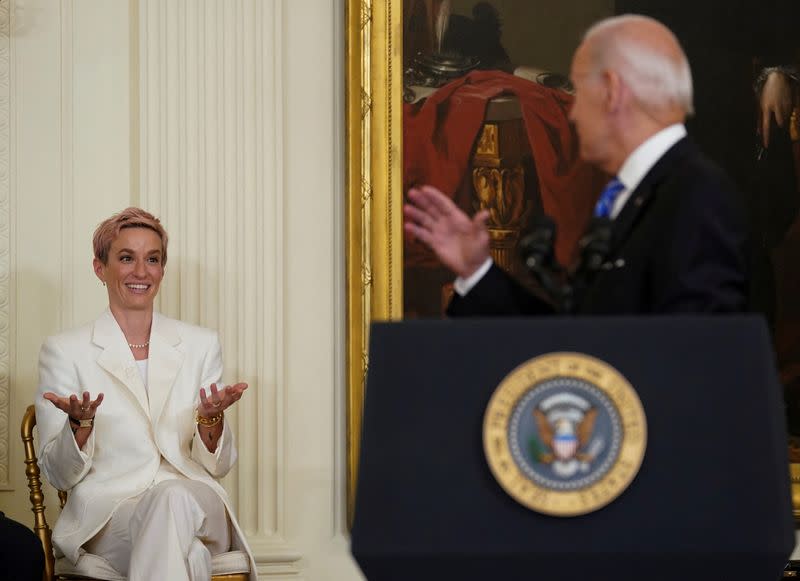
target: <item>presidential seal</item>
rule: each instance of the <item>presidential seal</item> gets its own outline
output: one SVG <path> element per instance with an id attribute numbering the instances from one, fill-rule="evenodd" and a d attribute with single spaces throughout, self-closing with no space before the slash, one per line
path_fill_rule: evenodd
<path id="1" fill-rule="evenodd" d="M 513 370 L 496 389 L 485 412 L 483 434 L 485 454 L 490 468 L 502 488 L 518 502 L 540 513 L 557 516 L 576 516 L 594 511 L 610 503 L 625 490 L 636 476 L 644 456 L 647 435 L 646 420 L 640 400 L 629 382 L 615 369 L 601 360 L 578 353 L 551 353 L 532 359 Z"/>

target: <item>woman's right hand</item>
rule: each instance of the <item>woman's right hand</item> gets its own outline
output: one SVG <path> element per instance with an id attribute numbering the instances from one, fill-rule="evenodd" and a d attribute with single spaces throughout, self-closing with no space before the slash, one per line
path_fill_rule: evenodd
<path id="1" fill-rule="evenodd" d="M 91 400 L 90 392 L 84 391 L 80 399 L 75 393 L 67 397 L 60 397 L 54 393 L 48 392 L 44 393 L 43 397 L 74 420 L 89 419 L 94 418 L 97 409 L 102 402 L 104 397 L 102 393 L 98 394 L 97 399 Z"/>
<path id="2" fill-rule="evenodd" d="M 98 406 L 103 402 L 103 394 L 100 392 L 95 400 L 91 400 L 90 392 L 84 392 L 79 400 L 77 395 L 73 394 L 68 397 L 60 397 L 56 394 L 51 392 L 46 392 L 42 396 L 69 416 L 69 423 L 71 428 L 77 445 L 79 449 L 83 449 L 93 429 L 93 426 L 83 427 L 78 427 L 74 421 L 94 419 Z"/>

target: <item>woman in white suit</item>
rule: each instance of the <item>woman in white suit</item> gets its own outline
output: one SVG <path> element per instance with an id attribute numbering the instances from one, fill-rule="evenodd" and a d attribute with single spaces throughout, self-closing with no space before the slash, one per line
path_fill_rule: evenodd
<path id="1" fill-rule="evenodd" d="M 222 359 L 217 333 L 162 316 L 153 307 L 167 260 L 167 234 L 157 218 L 142 209 L 128 208 L 101 223 L 94 234 L 94 271 L 108 291 L 109 307 L 94 323 L 47 338 L 40 351 L 40 386 L 36 404 L 40 466 L 47 480 L 58 489 L 69 491 L 68 501 L 52 530 L 55 550 L 75 563 L 85 551 L 101 557 L 121 576 L 134 580 L 209 580 L 211 575 L 211 556 L 235 548 L 249 551 L 218 478 L 227 474 L 237 457 L 233 434 L 223 412 L 241 398 L 247 384 L 221 387 Z M 252 579 L 256 570 L 251 556 Z"/>

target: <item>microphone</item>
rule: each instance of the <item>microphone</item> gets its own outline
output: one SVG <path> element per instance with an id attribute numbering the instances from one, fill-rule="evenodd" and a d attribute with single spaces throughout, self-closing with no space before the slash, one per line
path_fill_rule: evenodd
<path id="1" fill-rule="evenodd" d="M 612 221 L 606 217 L 596 217 L 591 220 L 587 233 L 580 240 L 579 245 L 581 252 L 581 261 L 576 271 L 576 274 L 581 273 L 585 274 L 594 273 L 600 270 L 611 250 L 612 234 Z"/>
<path id="2" fill-rule="evenodd" d="M 522 238 L 518 245 L 518 250 L 523 262 L 529 271 L 538 276 L 545 272 L 559 269 L 554 263 L 554 245 L 556 234 L 556 224 L 549 216 L 541 215 L 533 220 L 529 233 Z"/>
<path id="3" fill-rule="evenodd" d="M 586 291 L 590 280 L 602 267 L 611 251 L 612 233 L 612 221 L 606 217 L 596 217 L 591 220 L 586 233 L 579 241 L 580 260 L 576 268 L 570 275 L 564 289 L 562 304 L 562 313 L 572 313 Z"/>
<path id="4" fill-rule="evenodd" d="M 519 240 L 518 249 L 521 258 L 529 272 L 559 312 L 564 312 L 565 304 L 568 303 L 571 290 L 562 284 L 561 275 L 564 270 L 555 258 L 554 249 L 556 234 L 556 224 L 550 216 L 542 215 L 533 219 L 529 233 Z"/>
<path id="5" fill-rule="evenodd" d="M 611 251 L 612 241 L 612 221 L 608 218 L 593 218 L 585 234 L 579 242 L 580 260 L 575 271 L 568 272 L 557 262 L 554 252 L 554 245 L 556 237 L 556 225 L 552 218 L 542 215 L 533 220 L 528 234 L 521 239 L 518 246 L 520 257 L 531 274 L 553 303 L 558 313 L 567 314 L 573 313 L 592 276 L 601 269 Z"/>

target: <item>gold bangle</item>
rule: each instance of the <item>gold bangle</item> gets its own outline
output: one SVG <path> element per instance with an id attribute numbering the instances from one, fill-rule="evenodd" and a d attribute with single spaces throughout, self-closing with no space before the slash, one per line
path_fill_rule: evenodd
<path id="1" fill-rule="evenodd" d="M 202 416 L 197 411 L 195 418 L 197 423 L 203 426 L 208 427 L 212 427 L 218 424 L 223 420 L 225 412 L 221 411 L 213 416 L 207 418 Z"/>

